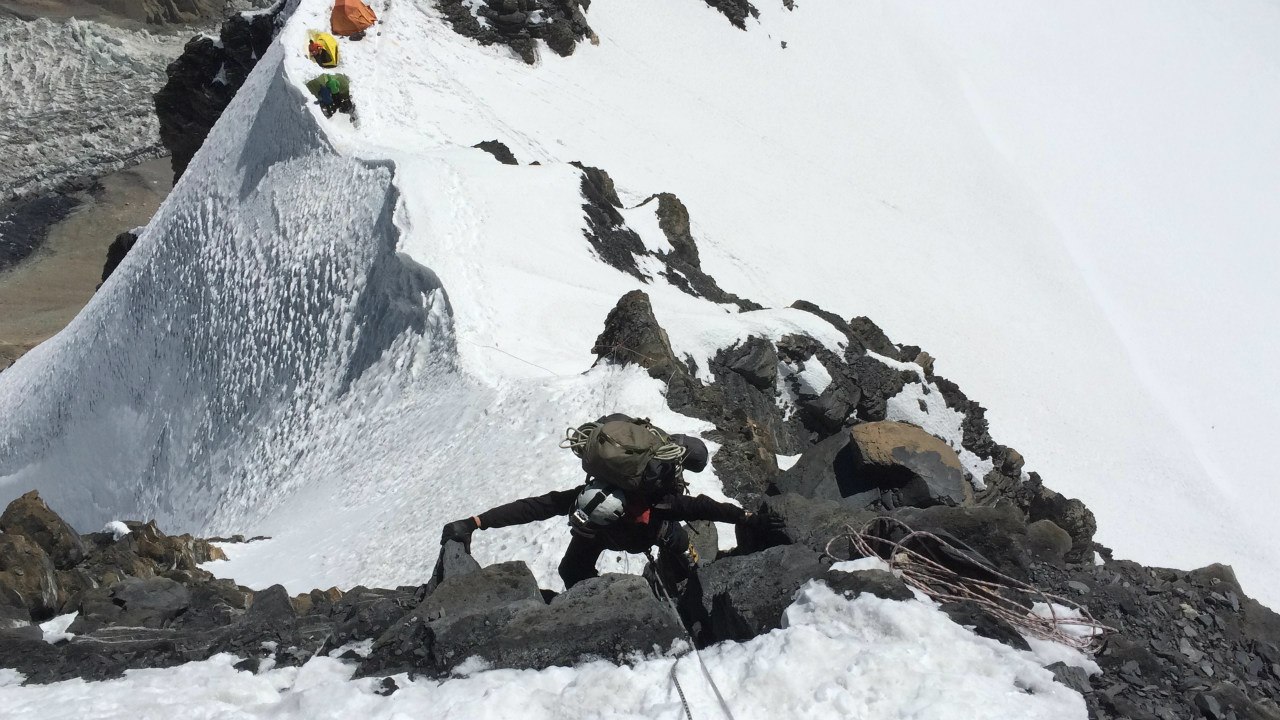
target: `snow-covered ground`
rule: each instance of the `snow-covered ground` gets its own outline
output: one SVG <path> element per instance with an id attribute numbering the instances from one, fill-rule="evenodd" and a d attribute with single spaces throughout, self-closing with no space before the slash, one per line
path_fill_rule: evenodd
<path id="1" fill-rule="evenodd" d="M 1021 719 L 1067 720 L 1086 717 L 1082 697 L 1054 681 L 1035 656 L 968 633 L 926 602 L 891 602 L 867 595 L 850 602 L 816 582 L 803 589 L 784 617 L 786 627 L 742 644 L 726 643 L 704 650 L 702 656 L 735 718 L 928 718 L 936 720 Z M 312 719 L 341 717 L 506 719 L 511 718 L 682 718 L 680 699 L 669 677 L 675 658 L 659 657 L 623 667 L 604 662 L 538 671 L 482 670 L 441 682 L 396 680 L 402 688 L 387 698 L 374 694 L 382 678 L 350 679 L 355 665 L 320 656 L 300 668 L 273 669 L 256 674 L 232 668 L 238 658 L 222 655 L 173 669 L 130 671 L 124 679 L 90 684 L 75 680 L 45 686 L 5 687 L 19 679 L 0 674 L 0 695 L 10 720 L 80 718 L 122 719 L 187 717 Z M 694 657 L 685 656 L 675 669 L 695 718 L 726 717 Z"/>

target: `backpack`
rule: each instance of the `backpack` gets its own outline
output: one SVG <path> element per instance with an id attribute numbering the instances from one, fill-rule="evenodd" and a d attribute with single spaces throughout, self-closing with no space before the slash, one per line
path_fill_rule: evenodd
<path id="1" fill-rule="evenodd" d="M 679 463 L 685 455 L 685 448 L 671 440 L 670 436 L 644 418 L 628 419 L 593 422 L 567 429 L 561 447 L 569 449 L 580 459 L 582 468 L 589 477 L 627 491 L 654 491 L 660 488 L 644 487 L 645 472 L 651 460 L 672 461 L 677 462 L 676 477 L 681 477 Z"/>

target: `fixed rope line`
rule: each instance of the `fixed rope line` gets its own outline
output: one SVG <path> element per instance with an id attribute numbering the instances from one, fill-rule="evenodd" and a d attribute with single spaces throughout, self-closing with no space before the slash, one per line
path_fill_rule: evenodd
<path id="1" fill-rule="evenodd" d="M 672 614 L 683 631 L 689 644 L 690 649 L 697 659 L 703 674 L 717 699 L 724 715 L 730 720 L 736 720 L 718 685 L 712 677 L 691 633 L 684 624 L 672 595 L 660 573 L 658 565 L 650 551 L 646 549 L 645 554 L 652 569 L 660 597 L 665 601 Z M 689 704 L 677 675 L 678 663 L 689 651 L 677 655 L 669 674 L 677 690 L 687 720 L 694 720 Z"/>
<path id="2" fill-rule="evenodd" d="M 981 566 L 995 581 L 967 577 L 908 547 L 908 541 L 923 538 L 968 558 L 968 553 L 936 534 L 914 530 L 896 518 L 882 516 L 868 522 L 859 530 L 847 524 L 843 533 L 830 539 L 825 546 L 825 554 L 835 560 L 843 560 L 831 552 L 832 545 L 842 539 L 850 541 L 850 551 L 864 557 L 881 557 L 906 584 L 940 602 L 955 601 L 973 602 L 988 614 L 1033 637 L 1060 643 L 1084 652 L 1097 652 L 1103 635 L 1116 630 L 1093 619 L 1090 613 L 1076 602 L 1041 590 L 1034 586 L 1008 576 L 986 565 Z M 906 535 L 894 542 L 872 533 L 872 527 L 882 523 L 904 530 Z M 1022 599 L 1041 599 L 1048 609 L 1050 617 L 1042 617 L 1029 612 Z M 1075 616 L 1059 616 L 1059 607 L 1067 607 Z"/>

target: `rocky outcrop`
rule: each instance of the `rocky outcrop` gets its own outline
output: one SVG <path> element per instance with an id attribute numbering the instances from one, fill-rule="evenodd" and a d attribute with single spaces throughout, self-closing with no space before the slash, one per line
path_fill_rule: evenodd
<path id="1" fill-rule="evenodd" d="M 282 22 L 281 14 L 286 4 L 280 1 L 272 10 L 233 15 L 224 22 L 217 38 L 202 33 L 188 42 L 182 54 L 167 67 L 168 82 L 155 94 L 155 110 L 160 123 L 161 141 L 170 154 L 176 183 L 222 113 L 273 40 Z"/>
<path id="2" fill-rule="evenodd" d="M 0 594 L 17 600 L 27 609 L 30 619 L 42 620 L 52 616 L 59 607 L 57 579 L 52 561 L 42 548 L 22 535 L 0 534 Z"/>
<path id="3" fill-rule="evenodd" d="M 890 509 L 903 506 L 920 507 L 973 504 L 972 493 L 957 454 L 948 445 L 917 427 L 901 422 L 880 421 L 855 425 L 849 433 L 830 437 L 807 450 L 793 467 L 779 476 L 775 483 L 777 491 L 796 493 L 808 497 L 837 500 L 857 509 Z"/>
<path id="4" fill-rule="evenodd" d="M 0 516 L 0 594 L 20 599 L 28 620 L 43 620 L 58 614 L 79 610 L 81 622 L 97 626 L 121 622 L 121 609 L 133 602 L 140 609 L 152 601 L 142 597 L 158 594 L 161 587 L 172 588 L 171 583 L 194 584 L 214 581 L 211 575 L 197 566 L 202 563 L 225 557 L 219 549 L 189 535 L 167 536 L 152 523 L 127 522 L 130 532 L 118 540 L 109 531 L 80 536 L 32 491 L 13 501 Z M 162 580 L 145 586 L 140 595 L 137 581 Z"/>
<path id="5" fill-rule="evenodd" d="M 510 149 L 502 142 L 495 140 L 489 140 L 478 143 L 473 146 L 490 154 L 501 163 L 507 165 L 518 165 L 519 163 Z"/>
<path id="6" fill-rule="evenodd" d="M 43 550 L 58 569 L 65 570 L 82 561 L 85 556 L 85 547 L 79 535 L 47 506 L 36 491 L 31 491 L 11 502 L 0 516 L 0 533 L 24 536 Z"/>
<path id="7" fill-rule="evenodd" d="M 581 188 L 584 200 L 583 209 L 586 220 L 584 235 L 597 257 L 607 264 L 646 283 L 656 279 L 641 269 L 640 259 L 655 258 L 663 268 L 658 274 L 673 286 L 691 295 L 718 303 L 735 305 L 741 311 L 761 309 L 760 305 L 723 290 L 713 278 L 702 270 L 696 242 L 691 233 L 689 215 L 686 207 L 674 194 L 664 193 L 652 196 L 636 207 L 646 207 L 651 205 L 659 226 L 672 250 L 650 250 L 636 232 L 628 226 L 620 211 L 623 207 L 615 191 L 613 181 L 605 170 L 574 163 L 584 173 Z"/>
<path id="8" fill-rule="evenodd" d="M 746 17 L 758 18 L 758 10 L 747 0 L 705 0 L 707 5 L 718 10 L 725 15 L 734 26 L 744 30 Z"/>
<path id="9" fill-rule="evenodd" d="M 108 248 L 99 286 L 107 280 L 124 259 L 138 239 L 137 231 L 126 231 L 117 235 Z"/>
<path id="10" fill-rule="evenodd" d="M 588 0 L 436 0 L 436 7 L 447 20 L 454 31 L 483 45 L 503 45 L 509 48 L 526 63 L 533 64 L 538 60 L 538 40 L 544 41 L 551 50 L 561 56 L 568 56 L 573 53 L 578 42 L 594 36 L 582 11 L 590 4 Z"/>

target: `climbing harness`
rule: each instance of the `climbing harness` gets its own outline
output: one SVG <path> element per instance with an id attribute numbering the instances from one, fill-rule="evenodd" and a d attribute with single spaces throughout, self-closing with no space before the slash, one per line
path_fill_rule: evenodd
<path id="1" fill-rule="evenodd" d="M 850 525 L 845 526 L 845 532 L 832 538 L 825 546 L 825 555 L 837 561 L 844 560 L 832 553 L 832 546 L 841 539 L 849 541 L 850 557 L 879 557 L 887 562 L 890 570 L 907 584 L 939 602 L 964 601 L 973 602 L 991 616 L 1030 636 L 1059 643 L 1090 653 L 1098 651 L 1104 634 L 1116 631 L 1094 619 L 1085 608 L 1071 600 L 1039 590 L 1034 586 L 1014 579 L 975 559 L 976 552 L 932 533 L 914 530 L 895 518 L 881 516 L 867 523 L 859 530 Z M 965 576 L 907 545 L 924 540 L 949 555 L 963 557 L 994 579 L 986 580 Z M 1040 599 L 1047 606 L 1049 618 L 1028 612 L 1029 600 Z M 904 535 L 896 541 L 888 539 L 889 531 L 902 530 Z"/>
<path id="2" fill-rule="evenodd" d="M 665 601 L 672 614 L 684 632 L 689 650 L 679 653 L 676 657 L 669 674 L 680 698 L 686 719 L 693 720 L 691 709 L 677 675 L 679 661 L 690 651 L 696 656 L 703 674 L 717 699 L 723 714 L 730 720 L 736 720 L 718 685 L 714 680 L 696 645 L 694 639 L 681 618 L 673 597 L 651 552 L 647 549 L 644 554 L 651 568 L 659 598 Z"/>

